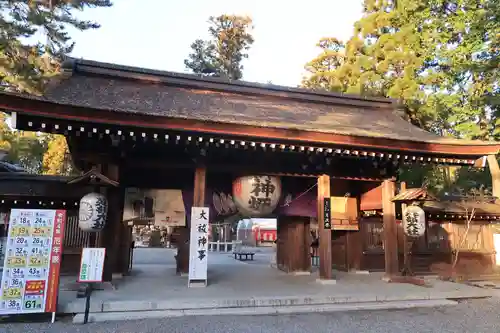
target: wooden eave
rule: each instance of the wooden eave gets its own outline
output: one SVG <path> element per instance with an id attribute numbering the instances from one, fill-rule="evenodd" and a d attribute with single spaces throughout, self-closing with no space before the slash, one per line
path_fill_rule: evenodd
<path id="1" fill-rule="evenodd" d="M 440 221 L 446 221 L 465 220 L 466 218 L 465 212 L 457 212 L 441 210 L 434 210 L 429 207 L 424 205 L 423 208 L 426 214 L 427 218 L 433 221 L 439 220 Z M 474 214 L 474 221 L 496 221 L 500 222 L 500 213 L 492 211 L 481 211 Z M 376 215 L 382 215 L 382 208 L 377 209 L 373 208 L 375 209 L 365 210 L 361 212 L 375 212 Z M 402 214 L 399 212 L 396 217 L 398 219 L 402 219 Z"/>
<path id="2" fill-rule="evenodd" d="M 411 188 L 397 194 L 392 200 L 394 202 L 399 202 L 420 201 L 437 201 L 438 199 L 424 188 Z"/>
<path id="3" fill-rule="evenodd" d="M 100 135 L 127 130 L 133 136 L 167 136 L 171 135 L 192 137 L 201 140 L 230 140 L 241 144 L 276 145 L 292 150 L 299 147 L 311 151 L 341 149 L 343 154 L 358 156 L 376 154 L 389 155 L 393 153 L 406 162 L 416 161 L 428 163 L 463 164 L 472 165 L 478 158 L 500 152 L 500 143 L 456 140 L 437 136 L 412 126 L 395 113 L 397 106 L 393 100 L 381 98 L 370 98 L 251 83 L 152 70 L 81 60 L 71 60 L 63 65 L 63 73 L 43 97 L 0 93 L 0 107 L 14 114 L 20 129 L 44 131 L 69 135 L 71 127 Z M 468 161 L 449 161 L 455 159 Z"/>
<path id="4" fill-rule="evenodd" d="M 356 148 L 360 149 L 398 152 L 410 154 L 419 154 L 461 158 L 480 158 L 486 155 L 497 154 L 500 149 L 500 144 L 487 144 L 461 145 L 430 143 L 376 138 L 348 136 L 326 133 L 258 127 L 246 125 L 225 124 L 209 121 L 195 121 L 187 119 L 171 118 L 147 115 L 117 113 L 78 106 L 57 104 L 53 102 L 28 98 L 16 95 L 0 94 L 0 108 L 8 111 L 18 113 L 15 117 L 40 118 L 47 120 L 70 121 L 84 124 L 91 123 L 106 126 L 114 126 L 135 127 L 144 130 L 170 130 L 184 132 L 191 132 L 222 137 L 233 136 L 251 141 L 261 139 L 265 139 L 262 143 L 271 145 L 275 142 L 302 144 L 315 149 L 327 149 L 331 147 L 350 147 L 354 153 Z M 433 159 L 426 162 L 435 163 L 439 162 Z M 19 129 L 30 130 L 27 126 Z M 44 131 L 44 127 L 37 129 Z"/>

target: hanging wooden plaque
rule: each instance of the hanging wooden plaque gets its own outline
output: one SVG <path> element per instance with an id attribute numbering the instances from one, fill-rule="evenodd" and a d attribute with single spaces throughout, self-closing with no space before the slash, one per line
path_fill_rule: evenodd
<path id="1" fill-rule="evenodd" d="M 324 198 L 324 229 L 331 229 L 331 203 L 330 198 Z"/>

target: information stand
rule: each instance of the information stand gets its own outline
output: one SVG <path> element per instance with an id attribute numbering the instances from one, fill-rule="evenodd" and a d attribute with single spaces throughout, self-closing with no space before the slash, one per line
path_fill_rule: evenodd
<path id="1" fill-rule="evenodd" d="M 40 313 L 52 313 L 52 322 L 54 322 L 57 306 L 60 272 L 60 265 L 62 256 L 66 210 L 28 209 L 12 209 L 10 215 L 8 233 L 4 247 L 4 256 L 2 278 L 0 288 L 0 315 Z"/>
<path id="2" fill-rule="evenodd" d="M 83 248 L 82 252 L 79 275 L 78 280 L 79 283 L 87 283 L 86 294 L 86 303 L 85 308 L 84 319 L 83 323 L 86 324 L 88 320 L 90 308 L 90 299 L 93 288 L 93 284 L 102 282 L 106 249 L 104 248 Z"/>

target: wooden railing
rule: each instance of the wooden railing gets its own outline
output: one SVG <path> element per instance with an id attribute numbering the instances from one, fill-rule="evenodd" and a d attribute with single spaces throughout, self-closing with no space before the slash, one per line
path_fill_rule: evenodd
<path id="1" fill-rule="evenodd" d="M 65 227 L 65 231 L 64 246 L 65 252 L 80 251 L 80 249 L 88 245 L 89 233 L 81 230 L 78 225 L 78 212 L 68 212 L 67 221 Z M 100 233 L 97 233 L 97 240 Z"/>
<path id="2" fill-rule="evenodd" d="M 241 242 L 243 241 L 235 241 L 223 242 L 218 241 L 214 242 L 209 242 L 208 245 L 208 250 L 214 252 L 228 252 L 235 251 L 233 250 L 243 243 Z"/>

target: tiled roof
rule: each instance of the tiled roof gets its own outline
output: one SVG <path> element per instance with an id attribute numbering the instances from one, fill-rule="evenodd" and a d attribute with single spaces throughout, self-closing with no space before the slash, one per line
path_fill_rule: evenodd
<path id="1" fill-rule="evenodd" d="M 495 203 L 487 202 L 463 201 L 464 202 L 452 201 L 433 201 L 424 203 L 424 211 L 431 213 L 446 213 L 465 214 L 467 209 L 467 214 L 471 214 L 474 209 L 474 215 L 496 215 L 500 216 L 500 205 Z"/>
<path id="2" fill-rule="evenodd" d="M 420 201 L 433 201 L 438 200 L 424 188 L 411 188 L 406 190 L 405 190 L 396 195 L 392 200 L 393 201 L 413 201 L 411 200 Z"/>
<path id="3" fill-rule="evenodd" d="M 149 70 L 81 60 L 73 60 L 65 67 L 71 67 L 66 78 L 47 92 L 45 98 L 55 103 L 80 106 L 121 112 L 233 124 L 239 124 L 272 128 L 290 129 L 365 137 L 415 141 L 419 142 L 464 145 L 490 145 L 495 143 L 487 142 L 459 140 L 439 136 L 425 131 L 404 120 L 398 112 L 394 101 L 382 98 L 371 98 L 324 92 L 314 92 L 309 90 L 226 80 L 217 78 L 206 78 L 194 75 Z"/>

